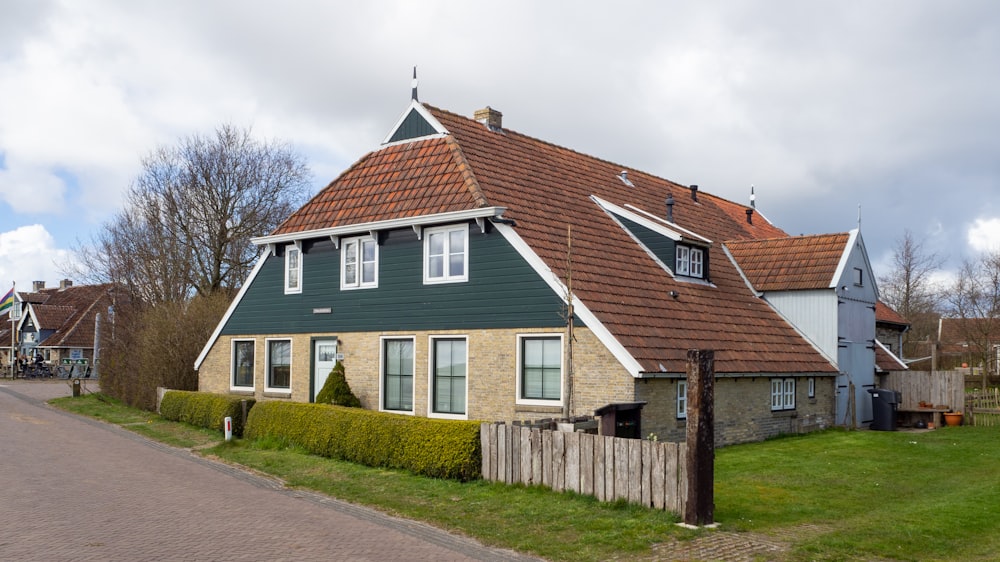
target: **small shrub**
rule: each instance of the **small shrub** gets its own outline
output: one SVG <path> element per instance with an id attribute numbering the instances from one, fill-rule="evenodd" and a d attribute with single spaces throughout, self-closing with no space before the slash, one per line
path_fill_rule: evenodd
<path id="1" fill-rule="evenodd" d="M 406 469 L 420 475 L 466 481 L 481 477 L 481 446 L 479 434 L 479 422 L 429 419 L 331 405 L 268 401 L 255 405 L 248 418 L 246 436 L 250 439 L 278 439 L 303 448 L 311 453 L 375 467 Z"/>
<path id="2" fill-rule="evenodd" d="M 202 392 L 169 390 L 165 393 L 160 406 L 160 415 L 169 420 L 186 422 L 197 426 L 224 431 L 224 420 L 227 416 L 232 418 L 234 436 L 242 436 L 244 431 L 242 424 L 242 402 L 245 398 Z M 255 400 L 251 398 L 247 399 L 249 409 L 253 407 Z"/>
<path id="3" fill-rule="evenodd" d="M 341 361 L 337 361 L 316 398 L 316 403 L 339 405 L 339 406 L 361 408 L 360 400 L 354 394 L 346 380 L 345 369 Z"/>

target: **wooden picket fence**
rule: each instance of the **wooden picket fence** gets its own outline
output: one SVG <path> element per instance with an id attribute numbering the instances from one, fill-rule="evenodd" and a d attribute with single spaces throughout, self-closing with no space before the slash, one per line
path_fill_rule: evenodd
<path id="1" fill-rule="evenodd" d="M 979 426 L 994 427 L 1000 426 L 1000 388 L 992 388 L 986 390 L 976 389 L 966 395 L 965 411 L 971 425 Z"/>
<path id="2" fill-rule="evenodd" d="M 600 502 L 622 500 L 679 514 L 684 514 L 687 491 L 685 463 L 687 444 L 609 437 L 583 433 L 555 431 L 497 423 L 482 423 L 481 428 L 483 478 L 490 481 L 545 486 L 557 491 L 571 491 L 596 497 Z"/>

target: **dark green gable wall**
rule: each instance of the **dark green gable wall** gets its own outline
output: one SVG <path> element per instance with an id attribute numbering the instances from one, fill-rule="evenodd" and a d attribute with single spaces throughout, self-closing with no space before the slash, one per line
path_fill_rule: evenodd
<path id="1" fill-rule="evenodd" d="M 438 133 L 417 110 L 411 110 L 389 140 L 389 142 L 395 142 L 408 139 L 413 139 Z"/>
<path id="2" fill-rule="evenodd" d="M 615 215 L 616 218 L 644 245 L 659 259 L 672 270 L 675 266 L 676 256 L 675 242 L 671 239 L 661 234 L 640 225 L 621 216 Z"/>
<path id="3" fill-rule="evenodd" d="M 283 245 L 278 256 L 270 256 L 221 332 L 227 335 L 370 331 L 558 327 L 563 325 L 561 301 L 499 233 L 491 230 L 485 235 L 473 223 L 469 229 L 469 282 L 423 285 L 423 244 L 409 228 L 380 233 L 378 288 L 340 291 L 340 253 L 329 239 L 304 242 L 303 251 L 303 290 L 301 294 L 285 295 L 283 289 L 284 268 Z M 315 314 L 314 308 L 331 308 L 330 314 Z"/>

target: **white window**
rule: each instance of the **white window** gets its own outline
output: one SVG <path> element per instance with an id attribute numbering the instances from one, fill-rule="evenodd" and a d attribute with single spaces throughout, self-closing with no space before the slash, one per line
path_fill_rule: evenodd
<path id="1" fill-rule="evenodd" d="M 809 377 L 807 380 L 808 398 L 815 398 L 815 378 Z"/>
<path id="2" fill-rule="evenodd" d="M 267 339 L 266 344 L 266 364 L 267 368 L 265 390 L 270 390 L 282 392 L 290 392 L 291 356 L 292 341 L 288 339 Z"/>
<path id="3" fill-rule="evenodd" d="M 424 284 L 432 283 L 463 282 L 468 280 L 468 224 L 430 229 L 424 229 Z"/>
<path id="4" fill-rule="evenodd" d="M 684 380 L 679 380 L 677 386 L 676 409 L 676 417 L 679 419 L 686 419 L 687 417 L 686 407 L 687 401 L 687 382 Z"/>
<path id="5" fill-rule="evenodd" d="M 518 336 L 518 358 L 517 403 L 529 405 L 560 405 L 562 400 L 563 364 L 563 343 L 562 334 L 556 335 L 528 335 Z"/>
<path id="6" fill-rule="evenodd" d="M 378 287 L 378 245 L 376 241 L 368 236 L 358 238 L 346 239 L 341 242 L 341 289 Z"/>
<path id="7" fill-rule="evenodd" d="M 680 275 L 700 278 L 704 278 L 704 252 L 702 249 L 679 245 L 676 248 L 676 274 Z"/>
<path id="8" fill-rule="evenodd" d="M 231 370 L 231 389 L 254 389 L 255 340 L 232 340 L 232 347 Z"/>
<path id="9" fill-rule="evenodd" d="M 795 409 L 795 392 L 796 382 L 794 378 L 788 378 L 784 379 L 771 379 L 771 411 L 790 410 Z"/>
<path id="10" fill-rule="evenodd" d="M 382 338 L 381 381 L 382 393 L 381 406 L 383 410 L 409 413 L 413 412 L 414 339 L 414 338 Z"/>
<path id="11" fill-rule="evenodd" d="M 430 341 L 431 356 L 430 365 L 431 414 L 437 417 L 449 417 L 462 419 L 466 416 L 468 358 L 467 349 L 467 341 L 465 337 L 447 336 L 449 337 L 432 337 Z"/>
<path id="12" fill-rule="evenodd" d="M 290 294 L 301 293 L 302 256 L 300 248 L 295 245 L 288 245 L 285 249 L 285 294 Z"/>

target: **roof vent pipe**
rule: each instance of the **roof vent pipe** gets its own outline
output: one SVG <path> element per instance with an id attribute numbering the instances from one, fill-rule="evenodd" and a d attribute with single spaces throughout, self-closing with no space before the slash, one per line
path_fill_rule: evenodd
<path id="1" fill-rule="evenodd" d="M 752 225 L 752 218 L 754 211 L 752 208 L 748 208 L 747 210 L 746 208 L 746 219 L 747 223 Z"/>
<path id="2" fill-rule="evenodd" d="M 666 218 L 667 222 L 674 223 L 673 216 L 673 207 L 675 202 L 672 194 L 668 194 L 668 195 L 665 201 L 667 211 Z"/>
<path id="3" fill-rule="evenodd" d="M 697 195 L 698 189 L 698 185 L 695 184 L 690 186 L 691 198 L 692 200 L 697 202 L 698 200 Z"/>

